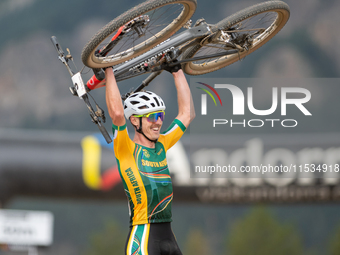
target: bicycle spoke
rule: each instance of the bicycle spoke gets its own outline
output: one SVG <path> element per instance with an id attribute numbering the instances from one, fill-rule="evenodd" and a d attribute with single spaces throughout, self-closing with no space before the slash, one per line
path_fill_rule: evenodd
<path id="1" fill-rule="evenodd" d="M 165 13 L 169 13 L 169 11 L 171 8 L 175 8 L 175 6 L 173 5 L 169 6 L 168 5 L 168 9 L 166 9 L 163 13 L 159 14 L 159 17 L 164 17 L 164 16 Z M 152 22 L 150 22 L 150 26 L 158 20 L 154 20 L 152 24 Z M 178 14 L 179 13 L 181 13 L 182 9 L 181 11 L 177 11 Z M 174 14 L 176 13 L 176 12 L 171 13 Z M 170 16 L 169 14 L 168 16 Z"/>
<path id="2" fill-rule="evenodd" d="M 234 34 L 234 38 L 241 38 L 246 35 L 250 36 L 253 40 L 261 36 L 263 32 L 259 33 L 260 31 L 264 31 L 270 27 L 275 21 L 277 17 L 277 12 L 267 12 L 263 14 L 255 16 L 256 17 L 251 17 L 239 23 L 235 24 L 231 27 L 224 31 L 230 35 Z M 212 43 L 214 42 L 202 46 L 194 56 L 201 56 L 213 54 L 223 52 L 229 49 L 221 47 L 221 43 Z M 202 65 L 206 64 L 210 62 L 217 62 L 228 58 L 224 56 L 222 57 L 212 58 L 204 60 L 198 61 L 193 62 L 198 65 Z"/>
<path id="3" fill-rule="evenodd" d="M 161 18 L 153 19 L 152 18 L 154 14 L 152 15 L 150 15 L 150 20 L 151 20 L 148 25 L 145 29 L 144 31 L 146 31 L 150 33 L 157 38 L 155 34 L 155 33 L 150 32 L 158 28 L 163 26 L 167 26 L 168 24 L 169 23 L 165 22 L 161 24 L 156 25 L 152 26 L 154 24 L 155 22 L 159 22 L 160 21 L 159 19 Z M 162 22 L 172 15 L 176 13 L 176 12 L 173 12 L 170 16 L 170 14 L 166 17 L 164 17 L 165 12 L 166 13 L 169 13 L 170 9 L 174 8 L 176 6 L 168 6 L 168 9 L 164 10 L 164 12 L 160 14 L 158 14 L 158 16 L 163 18 Z M 177 11 L 177 14 L 178 13 L 182 12 L 181 11 Z M 148 29 L 148 28 L 152 27 L 152 29 Z"/>
<path id="4" fill-rule="evenodd" d="M 158 38 L 158 33 L 167 26 L 183 11 L 183 5 L 177 4 L 171 4 L 161 8 L 153 10 L 147 13 L 143 14 L 149 16 L 149 22 L 145 27 L 141 29 L 142 36 L 137 35 L 137 32 L 132 28 L 127 34 L 123 35 L 123 37 L 114 47 L 110 52 L 110 55 L 103 58 L 117 59 L 121 59 L 130 53 L 143 47 L 148 43 L 146 41 L 152 38 Z M 109 43 L 104 43 L 99 46 L 107 45 Z"/>
<path id="5" fill-rule="evenodd" d="M 127 46 L 123 43 L 118 43 L 118 45 L 116 45 L 115 50 L 115 52 L 118 52 L 123 51 L 119 54 L 123 55 L 126 51 L 127 50 L 122 51 L 123 47 L 125 47 Z M 134 36 L 133 34 L 132 34 L 127 37 L 128 38 L 130 38 Z M 118 48 L 116 47 L 120 44 L 121 44 Z M 116 55 L 115 53 L 114 55 Z"/>

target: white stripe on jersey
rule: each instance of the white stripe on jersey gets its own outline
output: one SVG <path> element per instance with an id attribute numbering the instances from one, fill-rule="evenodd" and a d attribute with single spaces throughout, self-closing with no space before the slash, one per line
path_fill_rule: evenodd
<path id="1" fill-rule="evenodd" d="M 169 131 L 163 134 L 164 135 L 166 135 L 172 132 L 177 128 L 179 127 L 176 123 Z"/>
<path id="2" fill-rule="evenodd" d="M 113 139 L 117 139 L 116 138 L 118 134 L 118 131 L 116 130 L 114 130 Z"/>
<path id="3" fill-rule="evenodd" d="M 146 237 L 148 230 L 147 232 L 148 224 L 144 224 L 144 229 L 142 238 L 141 243 L 141 253 L 142 255 L 146 255 L 147 254 L 147 250 L 145 250 L 145 241 L 147 237 Z"/>
<path id="4" fill-rule="evenodd" d="M 134 238 L 138 225 L 134 225 L 136 226 L 133 226 L 132 232 L 130 236 L 130 243 L 128 245 L 128 254 L 126 255 L 130 255 L 132 254 L 132 250 L 134 239 Z"/>

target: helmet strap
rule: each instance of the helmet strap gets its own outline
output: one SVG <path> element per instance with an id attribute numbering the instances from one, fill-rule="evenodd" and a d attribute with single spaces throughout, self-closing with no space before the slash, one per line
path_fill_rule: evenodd
<path id="1" fill-rule="evenodd" d="M 145 135 L 142 130 L 142 117 L 139 117 L 140 123 L 139 127 L 138 128 L 135 126 L 134 126 L 137 132 L 140 133 L 148 140 L 155 143 L 159 140 L 158 139 L 152 140 Z"/>

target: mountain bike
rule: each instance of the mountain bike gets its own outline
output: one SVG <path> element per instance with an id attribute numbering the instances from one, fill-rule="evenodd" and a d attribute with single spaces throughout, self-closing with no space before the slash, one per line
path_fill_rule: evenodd
<path id="1" fill-rule="evenodd" d="M 65 55 L 55 37 L 51 39 L 58 52 L 59 58 L 67 67 L 71 76 L 74 85 L 70 89 L 73 95 L 77 95 L 84 100 L 89 110 L 93 122 L 98 125 L 107 142 L 112 142 L 110 137 L 100 121 L 105 121 L 104 111 L 96 104 L 97 111 L 94 111 L 89 101 L 88 95 L 91 90 L 105 86 L 105 77 L 103 69 L 112 65 L 117 82 L 144 74 L 151 73 L 137 88 L 122 96 L 123 100 L 132 93 L 142 90 L 146 86 L 168 66 L 181 64 L 184 72 L 189 75 L 200 75 L 218 70 L 240 60 L 262 46 L 281 30 L 288 20 L 290 15 L 289 5 L 281 1 L 270 1 L 257 4 L 242 10 L 226 18 L 215 24 L 209 24 L 203 18 L 198 20 L 193 24 L 190 19 L 196 9 L 197 4 L 196 0 L 150 0 L 136 6 L 114 19 L 95 34 L 85 46 L 81 54 L 81 58 L 84 65 L 92 69 L 95 74 L 87 81 L 86 86 L 82 80 L 80 72 L 75 73 L 69 68 L 68 61 L 73 57 L 69 54 Z M 184 31 L 174 35 L 182 27 Z"/>

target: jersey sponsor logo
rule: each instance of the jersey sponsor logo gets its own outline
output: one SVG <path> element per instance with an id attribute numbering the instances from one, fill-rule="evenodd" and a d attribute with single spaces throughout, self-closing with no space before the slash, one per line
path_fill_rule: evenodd
<path id="1" fill-rule="evenodd" d="M 162 147 L 157 153 L 157 155 L 160 155 L 162 153 L 163 149 Z"/>
<path id="2" fill-rule="evenodd" d="M 150 161 L 142 159 L 142 164 L 143 166 L 156 167 L 162 167 L 167 166 L 167 161 L 165 158 L 163 161 L 157 162 Z"/>
<path id="3" fill-rule="evenodd" d="M 145 149 L 143 149 L 143 155 L 148 158 L 150 157 L 150 156 L 149 152 Z"/>

